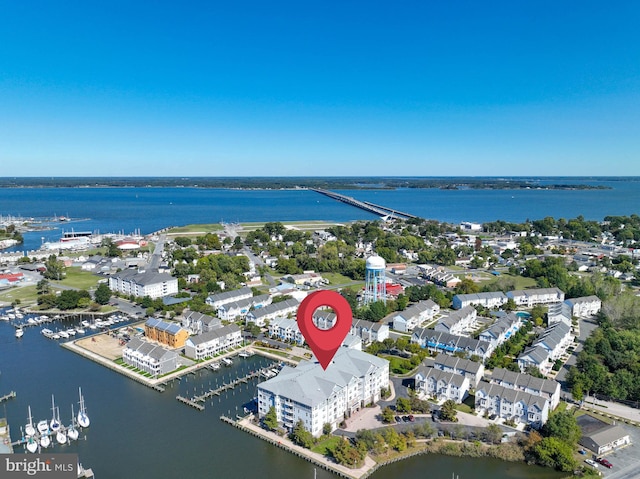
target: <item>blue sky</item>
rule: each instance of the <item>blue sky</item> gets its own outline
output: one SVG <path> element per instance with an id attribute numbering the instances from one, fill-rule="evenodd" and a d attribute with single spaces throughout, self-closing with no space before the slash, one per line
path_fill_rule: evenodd
<path id="1" fill-rule="evenodd" d="M 488 175 L 640 175 L 640 3 L 575 1 L 504 2 L 250 1 L 220 2 L 81 1 L 2 2 L 0 13 L 0 176 L 69 176 L 414 175 L 427 176 Z"/>

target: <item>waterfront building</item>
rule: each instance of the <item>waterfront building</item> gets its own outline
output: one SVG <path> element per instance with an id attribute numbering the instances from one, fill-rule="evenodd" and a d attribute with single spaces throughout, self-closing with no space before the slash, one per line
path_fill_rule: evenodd
<path id="1" fill-rule="evenodd" d="M 531 347 L 527 349 L 518 357 L 517 361 L 521 371 L 525 371 L 527 367 L 532 366 L 537 367 L 542 374 L 549 374 L 554 362 L 561 357 L 573 340 L 571 333 L 571 327 L 562 321 L 551 325 L 535 340 Z"/>
<path id="2" fill-rule="evenodd" d="M 225 352 L 242 344 L 242 336 L 240 328 L 235 324 L 230 324 L 198 335 L 189 337 L 185 343 L 185 355 L 190 358 L 196 360 L 200 360 L 212 357 L 220 353 Z"/>
<path id="3" fill-rule="evenodd" d="M 475 324 L 477 316 L 477 311 L 471 306 L 467 306 L 457 311 L 451 312 L 449 315 L 439 320 L 434 329 L 437 331 L 441 331 L 456 335 L 463 335 L 469 333 L 473 328 Z"/>
<path id="4" fill-rule="evenodd" d="M 180 348 L 184 346 L 189 335 L 188 331 L 179 324 L 154 318 L 151 318 L 146 321 L 144 326 L 145 332 L 145 336 L 149 339 L 167 345 L 172 348 Z"/>
<path id="5" fill-rule="evenodd" d="M 490 309 L 498 308 L 507 302 L 507 296 L 501 292 L 481 292 L 483 293 L 462 294 L 458 294 L 453 297 L 452 306 L 455 309 L 462 309 L 469 306 L 474 306 L 478 305 Z"/>
<path id="6" fill-rule="evenodd" d="M 371 303 L 377 301 L 382 301 L 386 303 L 387 296 L 386 289 L 386 275 L 385 277 L 386 264 L 385 260 L 381 257 L 377 255 L 373 255 L 367 258 L 365 266 L 365 289 L 363 299 L 365 304 Z"/>
<path id="7" fill-rule="evenodd" d="M 190 333 L 195 335 L 211 331 L 222 327 L 222 321 L 218 318 L 203 314 L 195 311 L 185 310 L 183 313 L 182 326 L 190 332 Z"/>
<path id="8" fill-rule="evenodd" d="M 537 378 L 528 374 L 515 372 L 502 368 L 495 368 L 487 379 L 488 382 L 495 383 L 508 388 L 521 390 L 528 393 L 544 397 L 549 400 L 549 406 L 550 410 L 554 410 L 558 406 L 560 399 L 560 383 L 554 380 Z"/>
<path id="9" fill-rule="evenodd" d="M 262 420 L 271 407 L 275 408 L 279 424 L 290 431 L 300 419 L 306 428 L 314 437 L 322 436 L 324 424 L 328 423 L 333 431 L 347 417 L 364 407 L 379 402 L 381 389 L 389 386 L 389 361 L 352 348 L 340 347 L 329 366 L 325 371 L 317 360 L 303 361 L 295 367 L 285 366 L 277 376 L 258 384 L 258 415 Z"/>
<path id="10" fill-rule="evenodd" d="M 251 309 L 259 309 L 270 304 L 272 300 L 270 295 L 264 294 L 222 304 L 217 309 L 217 313 L 220 318 L 228 321 L 232 321 L 238 318 L 244 319 Z"/>
<path id="11" fill-rule="evenodd" d="M 247 324 L 253 323 L 259 327 L 264 327 L 267 321 L 269 321 L 278 317 L 285 317 L 290 314 L 296 314 L 300 302 L 294 299 L 289 299 L 277 303 L 273 303 L 256 310 L 250 311 L 245 318 Z"/>
<path id="12" fill-rule="evenodd" d="M 470 387 L 475 388 L 482 378 L 485 370 L 484 365 L 480 362 L 472 361 L 468 359 L 452 356 L 445 354 L 438 354 L 434 361 L 433 366 L 436 369 L 464 376 L 469 379 L 469 383 Z"/>
<path id="13" fill-rule="evenodd" d="M 521 317 L 514 313 L 510 313 L 501 317 L 487 329 L 479 334 L 478 339 L 489 342 L 494 350 L 496 348 L 507 340 L 520 329 L 523 323 Z"/>
<path id="14" fill-rule="evenodd" d="M 549 325 L 560 322 L 562 322 L 570 326 L 572 322 L 572 313 L 571 308 L 566 302 L 561 302 L 553 303 L 548 306 L 547 319 Z"/>
<path id="15" fill-rule="evenodd" d="M 277 339 L 288 342 L 294 342 L 301 346 L 305 342 L 304 338 L 299 329 L 296 319 L 283 317 L 277 317 L 270 322 L 268 329 L 269 336 L 273 339 Z"/>
<path id="16" fill-rule="evenodd" d="M 250 298 L 254 295 L 250 287 L 244 287 L 237 290 L 227 291 L 208 296 L 206 300 L 207 305 L 211 306 L 212 308 L 217 309 L 221 306 L 225 304 L 234 302 L 249 298 Z"/>
<path id="17" fill-rule="evenodd" d="M 516 306 L 530 308 L 536 305 L 541 305 L 555 303 L 564 301 L 564 292 L 558 288 L 540 288 L 538 289 L 516 290 L 507 292 L 507 297 L 515 302 Z"/>
<path id="18" fill-rule="evenodd" d="M 457 403 L 461 403 L 468 395 L 470 384 L 470 380 L 464 376 L 432 367 L 420 366 L 415 376 L 415 385 L 417 390 L 429 397 L 434 397 L 439 401 L 452 400 Z"/>
<path id="19" fill-rule="evenodd" d="M 490 416 L 494 415 L 502 419 L 530 425 L 535 428 L 541 428 L 547 420 L 550 410 L 550 404 L 547 398 L 537 395 L 528 393 L 521 390 L 510 388 L 497 384 L 481 381 L 476 389 L 475 396 L 475 410 L 481 413 L 485 413 Z"/>
<path id="20" fill-rule="evenodd" d="M 411 342 L 418 344 L 422 347 L 434 352 L 442 352 L 447 354 L 462 353 L 468 356 L 477 355 L 484 361 L 489 357 L 492 351 L 490 344 L 484 341 L 479 340 L 462 336 L 453 335 L 449 333 L 432 329 L 415 328 L 411 337 Z"/>
<path id="21" fill-rule="evenodd" d="M 570 314 L 579 318 L 585 318 L 593 316 L 599 312 L 602 306 L 601 299 L 593 295 L 591 296 L 567 299 L 563 302 L 570 308 Z"/>
<path id="22" fill-rule="evenodd" d="M 174 351 L 170 350 L 158 345 L 147 342 L 138 338 L 132 338 L 126 345 L 122 353 L 122 358 L 125 364 L 132 366 L 155 377 L 174 371 L 177 367 L 178 354 Z"/>
<path id="23" fill-rule="evenodd" d="M 403 311 L 399 312 L 393 319 L 393 329 L 403 332 L 410 332 L 417 327 L 421 327 L 426 322 L 431 321 L 440 310 L 439 305 L 429 299 L 430 300 L 421 301 L 412 305 Z"/>
<path id="24" fill-rule="evenodd" d="M 126 269 L 109 276 L 109 288 L 114 291 L 127 295 L 133 295 L 139 297 L 147 296 L 154 299 L 178 293 L 178 280 L 167 273 L 161 273 L 156 271 L 136 269 Z"/>

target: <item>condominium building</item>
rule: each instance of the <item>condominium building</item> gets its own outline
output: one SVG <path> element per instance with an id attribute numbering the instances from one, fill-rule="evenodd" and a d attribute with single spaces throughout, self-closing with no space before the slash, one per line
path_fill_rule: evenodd
<path id="1" fill-rule="evenodd" d="M 161 346 L 147 342 L 137 338 L 132 338 L 126 345 L 122 353 L 122 358 L 125 363 L 149 374 L 155 377 L 168 373 L 177 369 L 177 364 L 178 354 Z"/>
<path id="2" fill-rule="evenodd" d="M 242 344 L 242 337 L 240 328 L 235 324 L 231 324 L 191 337 L 185 341 L 185 355 L 191 359 L 200 360 L 211 357 L 229 350 Z"/>

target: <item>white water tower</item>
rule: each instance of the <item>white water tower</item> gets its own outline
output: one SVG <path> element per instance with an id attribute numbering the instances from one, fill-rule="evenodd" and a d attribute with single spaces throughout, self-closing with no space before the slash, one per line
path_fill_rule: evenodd
<path id="1" fill-rule="evenodd" d="M 365 286 L 364 303 L 366 304 L 378 301 L 384 301 L 386 304 L 386 276 L 385 278 L 386 263 L 384 259 L 377 255 L 373 255 L 366 259 L 365 282 L 366 282 Z"/>

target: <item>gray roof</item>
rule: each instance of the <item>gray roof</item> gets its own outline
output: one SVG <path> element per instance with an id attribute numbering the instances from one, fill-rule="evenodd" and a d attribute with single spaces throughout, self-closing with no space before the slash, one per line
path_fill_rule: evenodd
<path id="1" fill-rule="evenodd" d="M 546 393 L 546 394 L 553 395 L 558 389 L 560 385 L 557 381 L 553 380 L 537 378 L 528 374 L 515 372 L 502 368 L 495 368 L 490 378 L 504 386 L 509 387 L 525 388 Z"/>
<path id="2" fill-rule="evenodd" d="M 169 350 L 159 345 L 150 343 L 142 340 L 138 338 L 133 338 L 127 343 L 126 348 L 137 351 L 146 356 L 148 356 L 154 359 L 160 360 L 168 356 L 168 357 L 177 356 L 177 352 Z"/>
<path id="3" fill-rule="evenodd" d="M 365 320 L 353 318 L 352 321 L 352 328 L 359 329 L 367 329 L 371 331 L 379 331 L 386 324 L 381 322 L 373 322 Z"/>
<path id="4" fill-rule="evenodd" d="M 379 368 L 388 368 L 388 361 L 355 349 L 347 348 L 339 348 L 334 357 L 330 366 L 324 371 L 317 361 L 302 361 L 294 368 L 286 365 L 277 376 L 259 384 L 258 389 L 267 391 L 274 395 L 282 396 L 308 407 L 313 407 L 324 402 L 335 392 L 345 387 L 354 379 L 363 377 Z"/>
<path id="5" fill-rule="evenodd" d="M 487 335 L 493 338 L 497 339 L 503 334 L 511 328 L 512 328 L 514 324 L 520 321 L 520 318 L 514 313 L 510 313 L 506 315 L 498 320 L 486 330 L 481 333 L 481 335 Z"/>
<path id="6" fill-rule="evenodd" d="M 465 379 L 465 377 L 461 375 L 450 372 L 437 369 L 430 367 L 421 366 L 418 370 L 416 376 L 420 375 L 425 382 L 429 378 L 433 378 L 436 382 L 443 381 L 448 384 L 452 384 L 458 387 L 461 387 Z"/>
<path id="7" fill-rule="evenodd" d="M 194 311 L 184 312 L 184 317 L 191 321 L 200 321 L 204 324 L 208 325 L 210 327 L 218 327 L 222 326 L 220 318 L 214 317 Z"/>
<path id="8" fill-rule="evenodd" d="M 518 360 L 528 356 L 536 364 L 541 364 L 548 359 L 549 355 L 547 350 L 540 345 L 536 345 L 538 346 L 533 346 L 528 348 L 522 353 L 518 356 Z"/>
<path id="9" fill-rule="evenodd" d="M 499 291 L 500 292 L 487 292 L 464 294 L 458 294 L 453 297 L 457 297 L 461 301 L 475 301 L 489 299 L 498 298 L 506 300 L 506 296 L 503 292 Z"/>
<path id="10" fill-rule="evenodd" d="M 601 302 L 600 298 L 594 295 L 590 296 L 566 299 L 565 302 L 572 305 L 586 303 L 597 302 Z"/>
<path id="11" fill-rule="evenodd" d="M 256 319 L 261 317 L 279 312 L 293 307 L 297 307 L 300 303 L 295 299 L 289 299 L 277 303 L 273 303 L 253 311 L 250 314 Z"/>
<path id="12" fill-rule="evenodd" d="M 563 322 L 559 322 L 551 325 L 547 328 L 544 331 L 539 337 L 533 344 L 535 346 L 541 345 L 543 343 L 553 350 L 556 346 L 561 343 L 564 338 L 571 332 L 571 326 Z"/>
<path id="13" fill-rule="evenodd" d="M 126 281 L 138 284 L 142 286 L 157 284 L 173 280 L 177 281 L 177 278 L 172 277 L 169 273 L 162 273 L 152 270 L 139 271 L 136 269 L 126 269 L 112 275 L 112 277 Z"/>
<path id="14" fill-rule="evenodd" d="M 584 436 L 580 441 L 582 443 L 586 440 L 592 442 L 594 446 L 600 447 L 605 446 L 619 439 L 630 434 L 620 425 L 607 425 L 599 430 L 590 434 Z"/>
<path id="15" fill-rule="evenodd" d="M 532 406 L 536 406 L 539 410 L 543 410 L 545 402 L 549 403 L 548 399 L 538 395 L 528 393 L 520 390 L 508 388 L 494 383 L 489 383 L 482 381 L 477 386 L 476 391 L 482 391 L 489 396 L 498 396 L 503 400 L 513 403 L 522 401 L 526 404 L 528 409 Z"/>
<path id="16" fill-rule="evenodd" d="M 520 296 L 528 296 L 548 294 L 556 294 L 560 296 L 564 295 L 564 292 L 558 288 L 538 288 L 534 289 L 520 290 L 515 290 L 507 292 L 507 297 L 514 298 Z"/>
<path id="17" fill-rule="evenodd" d="M 472 314 L 476 310 L 471 306 L 467 306 L 459 310 L 451 312 L 447 317 L 443 318 L 438 323 L 444 325 L 449 329 L 450 329 L 458 323 L 463 320 L 468 316 Z"/>
<path id="18" fill-rule="evenodd" d="M 424 312 L 433 309 L 437 304 L 433 301 L 429 299 L 427 300 L 418 302 L 412 305 L 403 311 L 398 312 L 398 316 L 402 316 L 403 318 L 408 319 L 418 316 Z"/>
<path id="19" fill-rule="evenodd" d="M 252 290 L 248 287 L 244 287 L 237 290 L 226 291 L 212 295 L 208 296 L 207 301 L 210 302 L 226 301 L 227 302 L 233 301 L 235 297 L 244 296 L 250 293 L 252 296 Z"/>
<path id="20" fill-rule="evenodd" d="M 195 336 L 191 336 L 188 341 L 189 341 L 195 346 L 201 344 L 206 343 L 215 339 L 226 337 L 226 336 L 240 331 L 240 328 L 235 324 L 231 324 Z"/>
<path id="21" fill-rule="evenodd" d="M 236 301 L 225 303 L 220 306 L 219 309 L 229 311 L 233 309 L 248 309 L 269 299 L 270 295 L 266 294 L 254 296 Z"/>
<path id="22" fill-rule="evenodd" d="M 467 373 L 475 374 L 479 371 L 482 366 L 481 363 L 472 361 L 467 359 L 457 357 L 444 354 L 438 354 L 434 361 L 434 365 L 463 371 Z"/>
<path id="23" fill-rule="evenodd" d="M 422 340 L 434 341 L 438 343 L 454 347 L 471 351 L 473 353 L 483 356 L 489 350 L 490 346 L 488 342 L 466 337 L 454 335 L 449 333 L 432 329 L 415 328 L 412 337 L 414 336 Z"/>
<path id="24" fill-rule="evenodd" d="M 291 329 L 295 331 L 299 331 L 299 326 L 298 328 L 297 320 L 293 318 L 279 317 L 271 320 L 271 326 L 280 328 Z"/>

